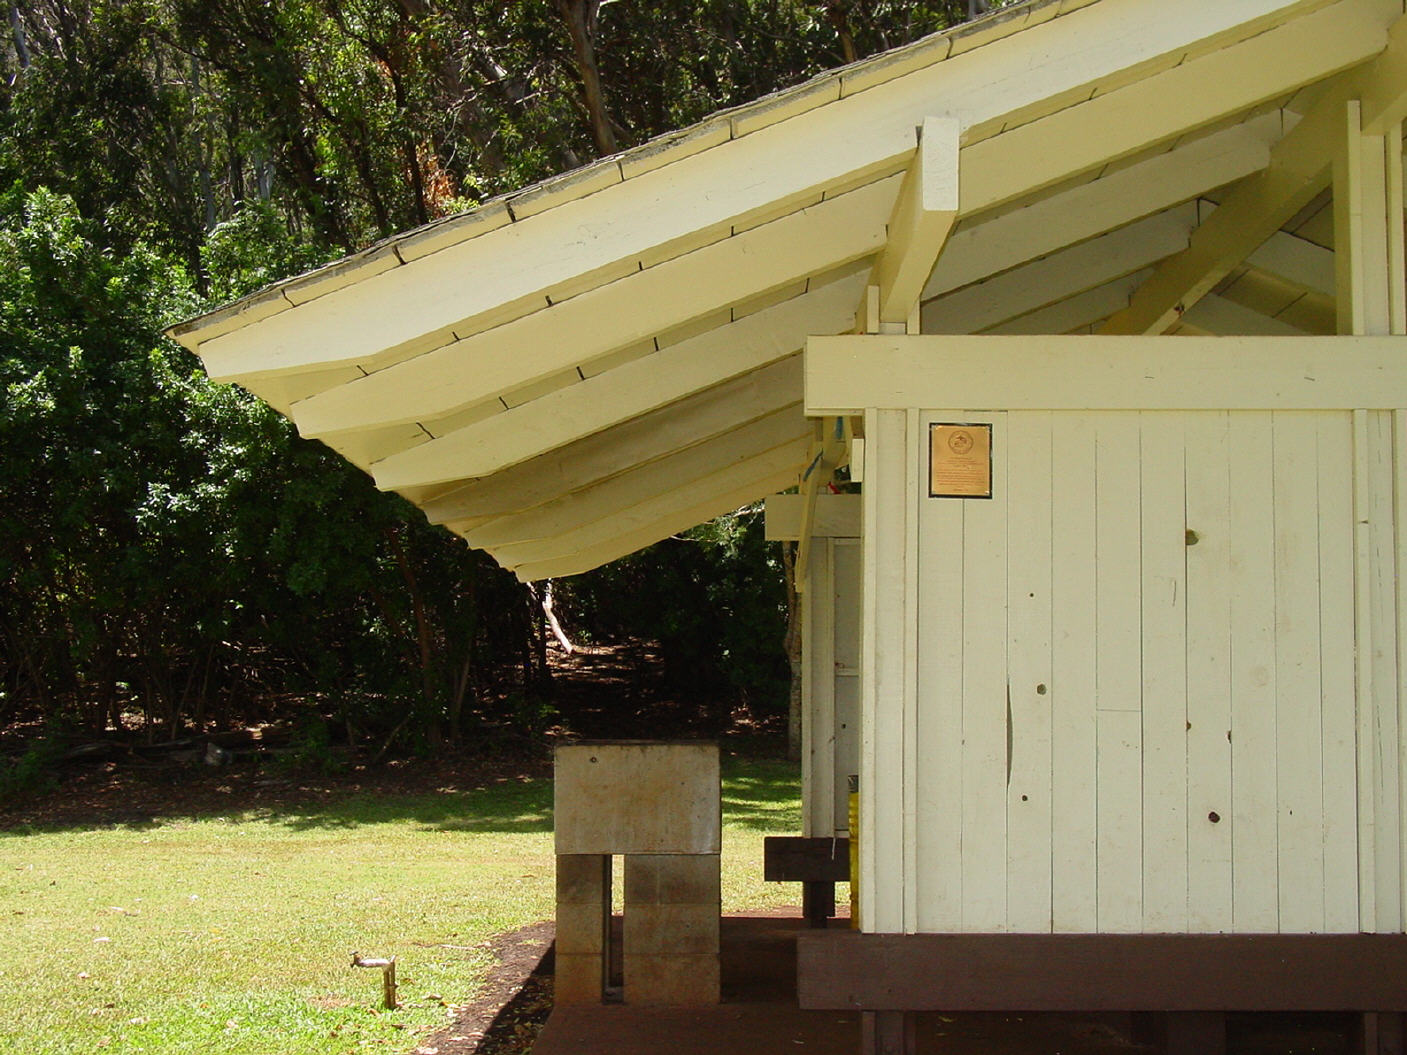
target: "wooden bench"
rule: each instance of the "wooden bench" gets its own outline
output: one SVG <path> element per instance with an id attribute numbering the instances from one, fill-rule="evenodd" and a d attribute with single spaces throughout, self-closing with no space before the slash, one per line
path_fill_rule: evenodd
<path id="1" fill-rule="evenodd" d="M 849 882 L 849 838 L 771 836 L 764 838 L 764 881 L 801 882 L 803 886 L 803 914 L 812 928 L 825 928 L 829 918 L 835 914 L 835 882 Z"/>
<path id="2" fill-rule="evenodd" d="M 1407 1011 L 1407 935 L 1304 935 L 876 934 L 832 931 L 798 935 L 798 999 L 801 1008 L 862 1011 L 865 1053 L 915 1053 L 914 1011 L 1156 1012 L 1164 1030 L 1159 1044 L 1172 1055 L 1224 1053 L 1226 1011 L 1361 1012 L 1360 1049 L 1368 1055 L 1403 1055 L 1403 1013 Z"/>

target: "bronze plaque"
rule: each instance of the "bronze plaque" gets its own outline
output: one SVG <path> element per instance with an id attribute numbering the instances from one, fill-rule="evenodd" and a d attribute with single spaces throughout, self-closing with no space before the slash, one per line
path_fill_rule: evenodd
<path id="1" fill-rule="evenodd" d="M 930 497 L 992 498 L 992 426 L 988 424 L 935 423 L 930 425 Z"/>

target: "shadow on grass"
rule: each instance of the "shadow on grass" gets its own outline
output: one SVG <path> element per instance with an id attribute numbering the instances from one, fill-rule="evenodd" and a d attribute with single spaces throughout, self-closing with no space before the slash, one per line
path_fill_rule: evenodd
<path id="1" fill-rule="evenodd" d="M 768 833 L 792 833 L 800 830 L 800 770 L 798 764 L 774 759 L 750 759 L 733 756 L 724 759 L 722 778 L 722 806 L 725 825 Z"/>
<path id="2" fill-rule="evenodd" d="M 553 824 L 553 786 L 550 777 L 503 777 L 476 789 L 411 792 L 360 787 L 320 789 L 315 796 L 270 803 L 231 792 L 227 801 L 214 804 L 183 803 L 179 788 L 173 788 L 165 803 L 81 819 L 42 820 L 0 828 L 0 839 L 34 833 L 102 829 L 140 830 L 226 818 L 280 824 L 297 831 L 349 829 L 367 825 L 410 822 L 428 830 L 473 833 L 516 833 L 551 832 Z M 725 825 L 761 832 L 792 832 L 799 828 L 799 766 L 784 761 L 731 756 L 724 759 L 722 796 Z"/>

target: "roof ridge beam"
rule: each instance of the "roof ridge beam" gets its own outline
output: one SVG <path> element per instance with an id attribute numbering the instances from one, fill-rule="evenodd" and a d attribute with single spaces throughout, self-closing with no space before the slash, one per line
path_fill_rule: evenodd
<path id="1" fill-rule="evenodd" d="M 1137 292 L 1126 309 L 1107 320 L 1098 332 L 1108 335 L 1153 334 L 1165 332 L 1188 310 L 1329 184 L 1335 151 L 1344 134 L 1343 111 L 1349 99 L 1361 98 L 1365 127 L 1372 127 L 1407 108 L 1407 19 L 1404 15 L 1390 27 L 1388 48 L 1366 67 L 1341 75 L 1296 127 L 1272 148 L 1270 166 L 1239 184 L 1193 235 L 1188 248 L 1164 263 Z"/>

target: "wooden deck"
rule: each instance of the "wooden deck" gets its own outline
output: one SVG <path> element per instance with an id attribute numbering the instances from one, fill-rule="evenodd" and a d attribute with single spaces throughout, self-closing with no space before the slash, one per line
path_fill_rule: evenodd
<path id="1" fill-rule="evenodd" d="M 800 1010 L 796 998 L 796 936 L 806 927 L 798 909 L 795 917 L 760 916 L 724 917 L 722 928 L 722 1004 L 704 1009 L 629 1006 L 620 1004 L 555 1009 L 533 1049 L 533 1055 L 829 1055 L 858 1055 L 860 1048 L 860 1016 L 854 1013 Z M 1131 1044 L 1102 1020 L 1077 1015 L 983 1014 L 947 1015 L 919 1015 L 920 1052 L 948 1055 L 1127 1055 L 1151 1050 Z M 1320 1055 L 1336 1049 L 1320 1045 Z"/>

